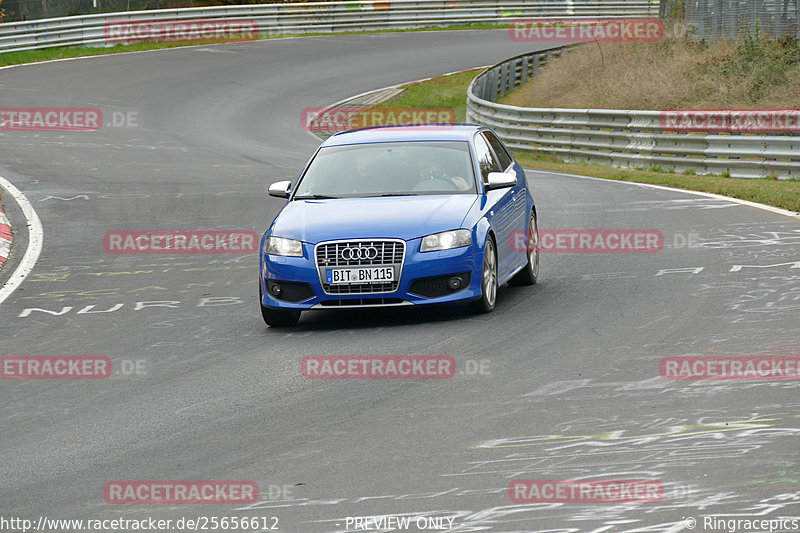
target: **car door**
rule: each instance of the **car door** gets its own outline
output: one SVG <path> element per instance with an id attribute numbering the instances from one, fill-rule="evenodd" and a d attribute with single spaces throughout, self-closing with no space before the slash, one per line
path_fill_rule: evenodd
<path id="1" fill-rule="evenodd" d="M 512 240 L 517 231 L 522 232 L 527 231 L 529 211 L 527 184 L 525 173 L 518 167 L 502 142 L 490 131 L 484 131 L 483 134 L 492 149 L 504 171 L 517 177 L 517 184 L 514 188 L 514 207 L 515 217 L 514 228 L 512 228 Z M 519 253 L 514 254 L 515 249 L 511 241 L 509 241 L 510 249 L 512 256 L 510 263 L 510 269 L 515 269 L 524 265 L 527 260 L 525 254 Z"/>
<path id="2" fill-rule="evenodd" d="M 513 265 L 515 258 L 510 245 L 513 230 L 517 228 L 518 209 L 515 202 L 518 186 L 487 191 L 487 219 L 494 230 L 497 241 L 497 250 L 498 278 L 504 279 Z M 478 132 L 473 139 L 476 152 L 476 156 L 485 190 L 489 172 L 500 172 L 504 170 L 483 132 Z"/>

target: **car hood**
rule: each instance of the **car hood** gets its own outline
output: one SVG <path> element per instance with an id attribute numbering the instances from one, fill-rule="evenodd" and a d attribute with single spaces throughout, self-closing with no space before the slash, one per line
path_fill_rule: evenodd
<path id="1" fill-rule="evenodd" d="M 471 207 L 477 200 L 478 196 L 474 194 L 457 194 L 453 195 L 430 195 L 368 198 L 350 198 L 315 200 L 299 200 L 288 202 L 273 224 L 272 235 L 295 239 L 314 244 L 329 240 L 363 238 L 397 238 L 408 240 L 443 231 L 458 229 Z"/>

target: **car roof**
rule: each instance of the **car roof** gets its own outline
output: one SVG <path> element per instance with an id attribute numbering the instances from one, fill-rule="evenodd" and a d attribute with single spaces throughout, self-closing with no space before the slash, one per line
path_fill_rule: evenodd
<path id="1" fill-rule="evenodd" d="M 366 128 L 338 133 L 328 138 L 321 146 L 335 146 L 379 142 L 416 141 L 468 141 L 477 132 L 486 127 L 476 124 L 449 124 L 435 125 L 431 124 L 422 126 L 386 126 Z"/>

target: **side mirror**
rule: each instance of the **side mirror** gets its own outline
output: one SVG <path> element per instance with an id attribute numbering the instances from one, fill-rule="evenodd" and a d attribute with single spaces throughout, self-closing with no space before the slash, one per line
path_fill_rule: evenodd
<path id="1" fill-rule="evenodd" d="M 517 183 L 516 175 L 504 172 L 490 172 L 488 175 L 487 182 L 485 188 L 488 190 L 510 187 L 515 186 Z"/>
<path id="2" fill-rule="evenodd" d="M 291 181 L 281 181 L 272 183 L 269 187 L 268 190 L 269 195 L 272 196 L 282 198 L 289 198 L 290 193 L 291 189 Z"/>

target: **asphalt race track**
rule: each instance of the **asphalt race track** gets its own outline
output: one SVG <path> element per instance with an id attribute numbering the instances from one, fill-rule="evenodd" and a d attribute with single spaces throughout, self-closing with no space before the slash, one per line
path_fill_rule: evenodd
<path id="1" fill-rule="evenodd" d="M 1 355 L 104 355 L 112 359 L 114 376 L 95 380 L 0 380 L 0 514 L 5 517 L 96 518 L 265 517 L 281 533 L 356 531 L 352 517 L 413 516 L 411 531 L 426 531 L 418 517 L 455 518 L 446 531 L 690 531 L 707 531 L 703 517 L 776 519 L 800 516 L 800 400 L 797 380 L 679 381 L 661 379 L 659 365 L 664 356 L 800 355 L 800 219 L 723 200 L 643 186 L 529 171 L 542 229 L 649 229 L 663 232 L 664 249 L 657 253 L 543 253 L 540 283 L 532 287 L 501 287 L 496 312 L 482 317 L 451 309 L 306 312 L 296 328 L 267 329 L 258 312 L 256 255 L 122 255 L 105 253 L 102 236 L 109 230 L 242 230 L 263 232 L 283 203 L 266 195 L 268 182 L 294 178 L 319 142 L 300 127 L 301 109 L 323 106 L 358 93 L 429 76 L 497 62 L 532 49 L 531 44 L 511 42 L 505 30 L 317 37 L 230 44 L 60 62 L 0 70 L 0 107 L 98 107 L 107 126 L 97 132 L 3 132 L 0 138 L 0 174 L 25 192 L 44 225 L 44 250 L 28 279 L 0 307 Z M 309 355 L 447 355 L 456 359 L 457 375 L 445 380 L 305 380 L 300 372 L 300 358 Z M 118 505 L 104 502 L 104 484 L 114 480 L 254 480 L 262 490 L 258 503 L 206 505 Z M 513 479 L 660 479 L 664 498 L 650 503 L 513 503 L 507 491 Z M 0 279 L 4 283 L 18 263 L 28 238 L 22 230 Z M 2 201 L 17 229 L 25 224 L 9 194 Z M 136 120 L 116 127 L 108 122 L 122 115 Z"/>

